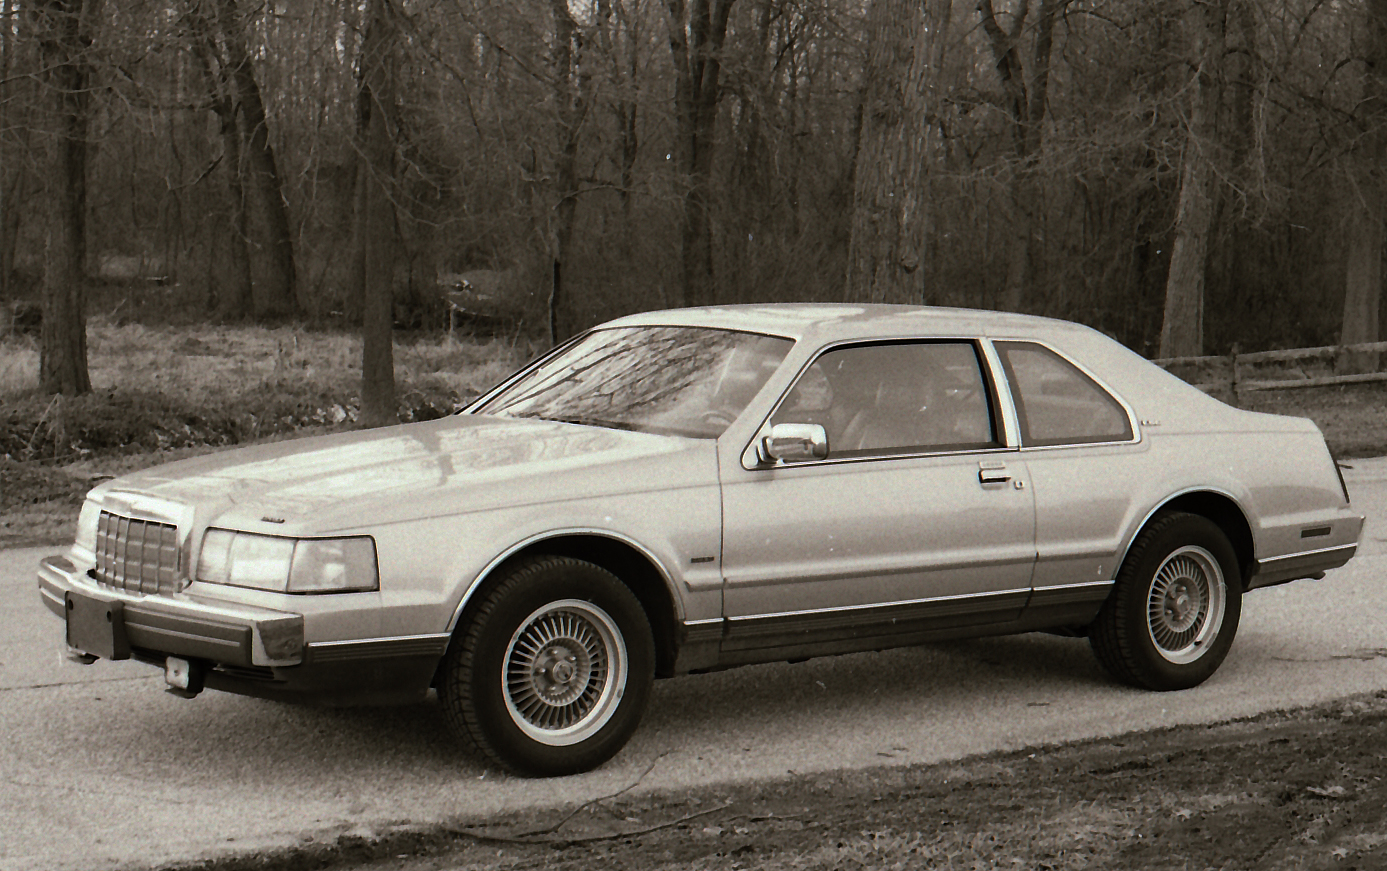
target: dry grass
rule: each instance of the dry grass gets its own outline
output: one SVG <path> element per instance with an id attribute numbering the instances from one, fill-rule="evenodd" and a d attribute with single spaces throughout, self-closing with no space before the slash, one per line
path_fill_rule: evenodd
<path id="1" fill-rule="evenodd" d="M 36 340 L 23 336 L 0 337 L 0 547 L 26 543 L 54 543 L 66 537 L 81 496 L 94 480 L 221 447 L 354 427 L 358 415 L 361 343 L 358 335 L 284 327 L 156 326 L 97 321 L 88 328 L 89 366 L 94 392 L 79 398 L 47 397 L 37 390 L 39 360 Z M 452 412 L 511 371 L 539 350 L 527 342 L 423 337 L 398 341 L 395 348 L 397 394 L 400 420 L 428 419 Z"/>
<path id="2" fill-rule="evenodd" d="M 358 413 L 361 345 L 357 335 L 282 327 L 153 327 L 136 324 L 115 325 L 97 322 L 89 327 L 89 367 L 94 395 L 70 400 L 37 393 L 38 352 L 34 340 L 22 337 L 0 341 L 0 449 L 13 460 L 63 462 L 125 450 L 155 450 L 245 442 L 295 432 L 306 427 L 352 426 Z M 397 343 L 395 354 L 400 419 L 422 419 L 448 413 L 500 379 L 535 349 L 503 341 L 463 342 L 426 338 Z"/>
<path id="3" fill-rule="evenodd" d="M 250 385 L 280 386 L 287 381 L 311 381 L 333 388 L 356 389 L 362 349 L 359 337 L 351 333 L 311 331 L 292 327 L 231 327 L 227 326 L 163 327 L 95 322 L 88 326 L 89 368 L 94 390 L 156 392 L 171 395 L 219 396 L 243 391 Z M 534 353 L 534 346 L 503 340 L 450 342 L 446 337 L 416 339 L 395 344 L 397 382 L 407 390 L 416 385 L 434 383 L 462 397 L 474 396 Z M 31 337 L 13 336 L 0 340 L 0 401 L 10 401 L 36 391 L 39 365 L 37 342 Z"/>

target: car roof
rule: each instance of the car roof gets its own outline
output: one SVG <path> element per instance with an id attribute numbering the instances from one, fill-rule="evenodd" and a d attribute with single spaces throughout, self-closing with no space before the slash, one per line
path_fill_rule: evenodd
<path id="1" fill-rule="evenodd" d="M 942 307 L 875 304 L 796 303 L 792 304 L 761 304 L 700 307 L 644 312 L 614 320 L 603 326 L 701 326 L 748 331 L 797 339 L 844 339 L 905 337 L 914 335 L 1043 337 L 1089 329 L 1069 322 L 1036 316 L 1004 312 Z"/>
<path id="2" fill-rule="evenodd" d="M 845 341 L 902 338 L 956 338 L 1027 339 L 1045 342 L 1080 364 L 1121 397 L 1137 412 L 1139 420 L 1160 420 L 1166 432 L 1199 432 L 1230 425 L 1246 426 L 1269 417 L 1231 408 L 1141 357 L 1111 337 L 1089 327 L 1069 321 L 1014 313 L 943 307 L 873 304 L 796 303 L 735 305 L 653 311 L 617 319 L 602 326 L 700 326 L 738 330 L 803 340 L 810 350 Z"/>

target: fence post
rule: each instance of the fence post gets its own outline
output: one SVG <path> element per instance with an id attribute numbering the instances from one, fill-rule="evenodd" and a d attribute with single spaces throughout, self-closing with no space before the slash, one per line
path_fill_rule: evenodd
<path id="1" fill-rule="evenodd" d="M 1234 342 L 1231 349 L 1230 370 L 1230 389 L 1235 407 L 1241 407 L 1239 392 L 1239 344 Z"/>

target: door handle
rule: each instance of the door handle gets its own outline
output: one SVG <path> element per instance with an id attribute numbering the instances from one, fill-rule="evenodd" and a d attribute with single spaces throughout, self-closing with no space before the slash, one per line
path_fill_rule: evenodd
<path id="1" fill-rule="evenodd" d="M 1011 476 L 1006 469 L 1005 463 L 997 461 L 981 461 L 978 476 L 980 484 L 1002 484 L 1011 480 Z"/>

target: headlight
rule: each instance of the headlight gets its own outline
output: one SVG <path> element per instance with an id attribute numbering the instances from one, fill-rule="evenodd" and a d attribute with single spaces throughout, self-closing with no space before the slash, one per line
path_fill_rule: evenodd
<path id="1" fill-rule="evenodd" d="M 210 528 L 204 536 L 196 576 L 199 581 L 278 592 L 303 593 L 366 591 L 378 589 L 378 573 L 374 540 L 367 536 L 330 539 L 295 539 Z"/>

